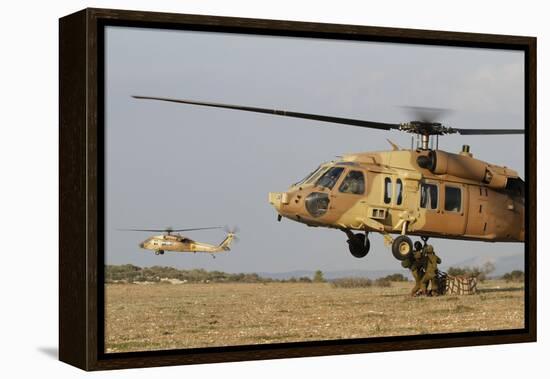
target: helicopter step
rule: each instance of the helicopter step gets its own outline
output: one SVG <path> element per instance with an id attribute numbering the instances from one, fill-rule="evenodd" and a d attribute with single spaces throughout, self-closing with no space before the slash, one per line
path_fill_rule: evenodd
<path id="1" fill-rule="evenodd" d="M 357 258 L 361 258 L 365 257 L 368 253 L 370 249 L 370 241 L 368 238 L 368 232 L 362 233 L 357 233 L 355 234 L 348 229 L 342 231 L 344 231 L 348 237 L 347 241 L 349 250 L 352 255 Z"/>

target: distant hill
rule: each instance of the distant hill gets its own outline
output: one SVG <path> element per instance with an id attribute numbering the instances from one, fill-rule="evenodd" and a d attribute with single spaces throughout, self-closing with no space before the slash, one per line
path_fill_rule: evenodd
<path id="1" fill-rule="evenodd" d="M 506 273 L 516 270 L 524 271 L 524 258 L 522 253 L 518 255 L 508 255 L 500 257 L 496 259 L 489 259 L 482 257 L 477 257 L 455 263 L 448 265 L 444 264 L 440 266 L 441 270 L 447 271 L 450 266 L 455 267 L 480 267 L 489 260 L 495 265 L 495 271 L 490 274 L 490 276 L 501 276 Z M 396 273 L 400 273 L 411 278 L 408 270 L 401 268 L 397 261 L 395 269 L 389 270 L 345 270 L 323 271 L 324 278 L 330 280 L 347 277 L 366 277 L 372 279 L 378 279 Z M 277 280 L 287 280 L 291 278 L 308 277 L 312 278 L 314 274 L 315 270 L 297 270 L 285 272 L 259 272 L 260 277 L 271 278 Z"/>

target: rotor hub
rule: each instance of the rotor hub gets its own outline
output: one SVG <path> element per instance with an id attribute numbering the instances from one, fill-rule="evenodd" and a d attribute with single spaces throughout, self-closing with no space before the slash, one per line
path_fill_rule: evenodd
<path id="1" fill-rule="evenodd" d="M 453 134 L 458 132 L 454 128 L 444 126 L 440 123 L 431 122 L 415 121 L 408 122 L 399 124 L 399 130 L 410 133 L 424 135 L 422 136 L 438 135 Z"/>

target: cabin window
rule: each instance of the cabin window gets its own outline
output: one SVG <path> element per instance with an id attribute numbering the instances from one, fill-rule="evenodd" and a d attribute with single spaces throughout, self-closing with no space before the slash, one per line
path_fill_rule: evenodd
<path id="1" fill-rule="evenodd" d="M 343 181 L 338 190 L 343 193 L 358 194 L 363 194 L 365 190 L 365 182 L 363 173 L 360 171 L 350 171 Z"/>
<path id="2" fill-rule="evenodd" d="M 445 211 L 457 212 L 461 212 L 461 189 L 457 187 L 445 186 Z"/>
<path id="3" fill-rule="evenodd" d="M 318 181 L 317 180 L 316 186 L 325 187 L 329 189 L 332 189 L 338 180 L 344 169 L 343 167 L 332 167 L 322 175 Z"/>
<path id="4" fill-rule="evenodd" d="M 387 177 L 386 177 L 384 181 L 384 203 L 388 204 L 391 202 L 392 192 L 392 182 L 391 178 Z"/>
<path id="5" fill-rule="evenodd" d="M 421 208 L 432 209 L 438 209 L 438 187 L 436 184 L 432 184 L 422 183 L 421 186 L 421 195 L 420 204 Z"/>
<path id="6" fill-rule="evenodd" d="M 396 184 L 396 203 L 397 205 L 401 205 L 402 204 L 403 196 L 403 186 L 402 181 L 401 179 L 397 179 Z"/>

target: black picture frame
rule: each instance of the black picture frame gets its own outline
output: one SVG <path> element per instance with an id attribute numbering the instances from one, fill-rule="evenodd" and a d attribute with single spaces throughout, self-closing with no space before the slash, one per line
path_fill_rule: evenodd
<path id="1" fill-rule="evenodd" d="M 86 370 L 97 370 L 313 356 L 527 342 L 536 341 L 536 48 L 536 38 L 530 37 L 451 32 L 283 21 L 102 9 L 86 9 L 59 19 L 59 69 L 60 187 L 59 309 L 59 360 Z M 328 341 L 272 344 L 126 353 L 104 353 L 103 216 L 103 175 L 104 167 L 103 128 L 104 28 L 111 25 L 182 30 L 191 30 L 368 41 L 395 42 L 414 44 L 493 48 L 525 51 L 525 154 L 526 190 L 525 328 L 514 330 Z"/>

